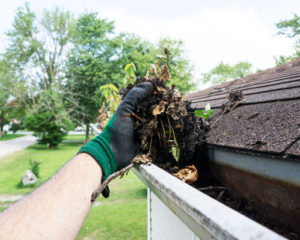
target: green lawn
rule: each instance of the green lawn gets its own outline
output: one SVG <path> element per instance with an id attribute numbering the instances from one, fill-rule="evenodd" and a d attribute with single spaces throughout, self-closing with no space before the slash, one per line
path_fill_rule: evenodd
<path id="1" fill-rule="evenodd" d="M 4 136 L 0 137 L 0 141 L 10 140 L 16 138 L 24 136 L 23 134 L 5 134 Z"/>
<path id="2" fill-rule="evenodd" d="M 29 160 L 35 160 L 41 162 L 40 169 L 40 177 L 38 185 L 42 183 L 54 174 L 61 166 L 75 155 L 81 145 L 80 144 L 66 143 L 61 145 L 56 149 L 48 149 L 46 146 L 38 144 L 31 146 L 24 150 L 8 156 L 4 158 L 0 159 L 0 193 L 21 194 L 27 193 L 33 190 L 33 188 L 19 188 L 18 185 L 22 177 L 25 172 L 29 167 Z"/>
<path id="3" fill-rule="evenodd" d="M 146 197 L 147 193 L 145 187 L 131 171 L 129 174 L 121 179 L 114 180 L 110 185 L 111 195 L 108 199 L 104 199 L 101 195 L 98 199 L 96 203 L 92 208 L 79 234 L 78 239 L 103 239 L 118 240 L 122 239 L 131 240 L 147 239 L 147 204 Z"/>
<path id="4" fill-rule="evenodd" d="M 85 139 L 85 135 L 81 134 L 79 135 L 68 135 L 64 136 L 64 140 L 71 141 L 84 141 Z M 90 135 L 90 139 L 93 139 L 95 136 L 96 135 Z"/>
<path id="5" fill-rule="evenodd" d="M 120 179 L 114 180 L 110 185 L 111 195 L 108 199 L 104 199 L 101 195 L 91 210 L 79 234 L 78 239 L 92 240 L 95 239 L 135 239 L 146 239 L 147 235 L 147 213 L 146 188 L 137 178 L 132 172 Z M 29 168 L 29 159 L 41 161 L 40 170 L 40 176 L 39 185 L 53 175 L 61 166 L 75 155 L 81 145 L 73 143 L 63 143 L 56 149 L 49 149 L 44 146 L 38 144 L 30 147 L 11 156 L 0 159 L 0 193 L 11 194 L 23 194 L 33 191 L 34 188 L 20 188 L 17 186 L 26 169 Z M 0 212 L 6 208 L 0 205 Z"/>

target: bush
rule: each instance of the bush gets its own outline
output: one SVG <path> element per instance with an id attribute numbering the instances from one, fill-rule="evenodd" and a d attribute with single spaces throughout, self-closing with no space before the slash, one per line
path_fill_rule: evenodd
<path id="1" fill-rule="evenodd" d="M 73 125 L 69 118 L 69 117 L 65 110 L 60 98 L 52 91 L 45 91 L 40 97 L 38 103 L 34 105 L 32 110 L 26 117 L 24 121 L 25 127 L 30 130 L 34 132 L 34 135 L 40 138 L 39 143 L 48 145 L 50 148 L 55 147 L 63 140 L 63 136 L 66 135 L 67 131 L 73 128 Z"/>
<path id="2" fill-rule="evenodd" d="M 10 130 L 13 131 L 14 135 L 18 130 L 24 129 L 24 127 L 23 123 L 12 123 L 10 127 Z"/>
<path id="3" fill-rule="evenodd" d="M 41 162 L 35 160 L 31 160 L 31 158 L 29 161 L 30 169 L 35 175 L 38 179 L 40 176 L 40 166 Z"/>

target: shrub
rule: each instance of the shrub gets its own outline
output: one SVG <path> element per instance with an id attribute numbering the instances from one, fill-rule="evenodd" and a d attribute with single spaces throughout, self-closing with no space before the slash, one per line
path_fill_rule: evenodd
<path id="1" fill-rule="evenodd" d="M 31 160 L 31 158 L 29 161 L 30 169 L 35 175 L 38 179 L 40 177 L 39 172 L 40 174 L 40 166 L 41 162 L 35 160 Z"/>

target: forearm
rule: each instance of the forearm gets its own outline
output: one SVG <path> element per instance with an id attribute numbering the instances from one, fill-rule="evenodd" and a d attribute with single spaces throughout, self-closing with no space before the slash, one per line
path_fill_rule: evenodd
<path id="1" fill-rule="evenodd" d="M 0 239 L 75 239 L 86 217 L 91 206 L 91 195 L 98 185 L 102 175 L 101 169 L 96 161 L 87 154 L 83 153 L 78 155 L 65 165 L 61 170 L 42 186 L 32 193 L 17 203 L 12 206 L 0 215 Z"/>

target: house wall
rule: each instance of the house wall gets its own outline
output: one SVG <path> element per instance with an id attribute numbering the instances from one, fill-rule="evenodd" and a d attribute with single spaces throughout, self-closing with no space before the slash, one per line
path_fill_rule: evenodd
<path id="1" fill-rule="evenodd" d="M 200 240 L 179 218 L 151 191 L 148 187 L 147 195 L 148 203 L 148 240 L 164 240 L 168 239 L 177 240 Z"/>

